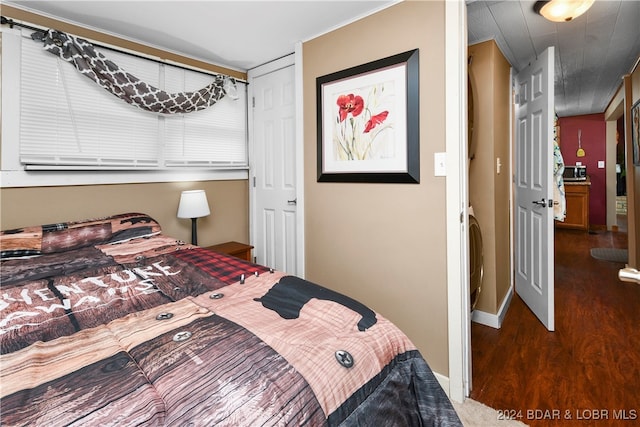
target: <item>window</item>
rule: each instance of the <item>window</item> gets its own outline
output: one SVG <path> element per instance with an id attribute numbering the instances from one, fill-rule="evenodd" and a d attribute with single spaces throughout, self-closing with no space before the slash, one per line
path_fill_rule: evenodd
<path id="1" fill-rule="evenodd" d="M 145 171 L 244 170 L 248 169 L 247 146 L 247 125 L 246 84 L 237 83 L 237 97 L 226 96 L 214 105 L 204 110 L 186 114 L 160 115 L 144 111 L 117 98 L 77 71 L 72 65 L 42 49 L 42 43 L 31 40 L 32 30 L 23 29 L 2 32 L 3 72 L 3 106 L 10 105 L 13 113 L 3 114 L 3 172 L 7 170 L 6 153 L 17 154 L 19 170 L 114 170 Z M 102 50 L 103 54 L 121 67 L 145 82 L 169 92 L 195 91 L 211 83 L 212 75 L 109 50 Z M 15 139 L 18 143 L 17 149 L 6 150 L 5 144 L 12 144 Z M 5 90 L 15 82 L 18 89 Z"/>
<path id="2" fill-rule="evenodd" d="M 169 115 L 164 117 L 166 142 L 165 151 L 165 165 L 169 167 L 174 166 L 193 166 L 206 165 L 227 167 L 240 166 L 247 166 L 246 105 L 246 88 L 244 84 L 238 82 L 238 89 L 242 89 L 242 96 L 235 100 L 230 96 L 226 96 L 212 106 L 202 111 L 181 115 Z M 165 85 L 164 90 L 171 93 L 189 91 L 202 88 L 211 83 L 211 78 L 204 74 L 193 72 L 175 67 L 167 66 L 165 70 Z"/>

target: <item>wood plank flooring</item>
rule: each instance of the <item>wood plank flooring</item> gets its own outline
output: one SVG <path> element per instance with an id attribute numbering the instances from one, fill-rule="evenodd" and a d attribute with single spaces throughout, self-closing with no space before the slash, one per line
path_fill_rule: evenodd
<path id="1" fill-rule="evenodd" d="M 515 294 L 500 330 L 472 323 L 472 344 L 473 388 L 470 397 L 532 426 L 625 426 L 640 425 L 640 285 L 619 281 L 616 274 L 625 264 L 593 259 L 590 254 L 591 247 L 627 248 L 626 233 L 604 231 L 588 233 L 581 231 L 555 229 L 555 332 L 548 332 L 518 296 Z"/>

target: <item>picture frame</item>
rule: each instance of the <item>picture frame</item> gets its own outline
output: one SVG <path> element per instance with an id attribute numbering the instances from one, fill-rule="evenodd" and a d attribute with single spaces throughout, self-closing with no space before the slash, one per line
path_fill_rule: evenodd
<path id="1" fill-rule="evenodd" d="M 631 128 L 632 132 L 633 164 L 637 166 L 640 165 L 640 99 L 631 107 Z"/>
<path id="2" fill-rule="evenodd" d="M 419 50 L 415 49 L 316 78 L 317 114 L 317 182 L 408 183 L 420 183 L 419 140 Z"/>

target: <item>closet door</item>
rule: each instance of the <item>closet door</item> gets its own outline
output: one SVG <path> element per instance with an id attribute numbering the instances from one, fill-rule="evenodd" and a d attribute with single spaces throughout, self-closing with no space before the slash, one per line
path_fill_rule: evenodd
<path id="1" fill-rule="evenodd" d="M 251 183 L 253 196 L 252 223 L 255 262 L 292 274 L 298 274 L 296 245 L 297 241 L 297 195 L 296 190 L 295 97 L 294 65 L 290 62 L 249 79 L 252 90 L 251 110 L 252 114 L 252 164 Z"/>

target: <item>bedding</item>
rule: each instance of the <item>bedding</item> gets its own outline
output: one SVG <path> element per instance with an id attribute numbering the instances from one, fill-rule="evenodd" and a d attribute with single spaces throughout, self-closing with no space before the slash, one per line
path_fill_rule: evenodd
<path id="1" fill-rule="evenodd" d="M 0 424 L 4 426 L 129 425 L 255 426 L 259 425 L 430 426 L 461 426 L 455 411 L 425 360 L 407 337 L 388 320 L 354 299 L 286 273 L 185 243 L 163 234 L 160 225 L 146 214 L 128 213 L 99 219 L 7 230 L 0 233 L 2 265 L 0 272 Z"/>

